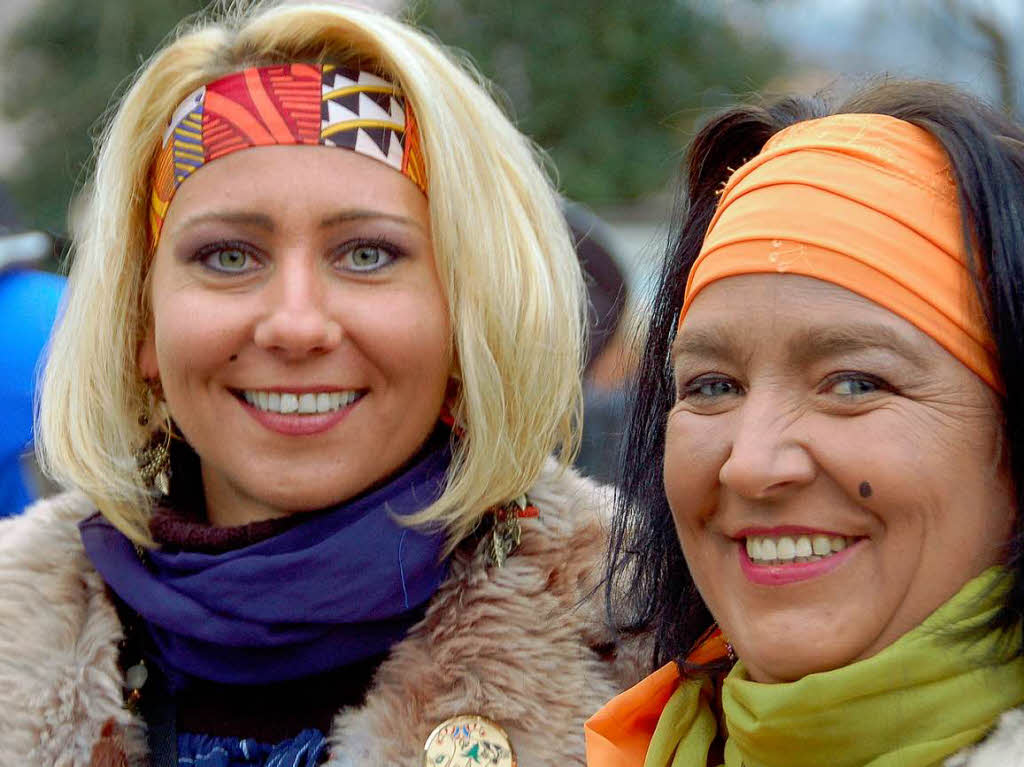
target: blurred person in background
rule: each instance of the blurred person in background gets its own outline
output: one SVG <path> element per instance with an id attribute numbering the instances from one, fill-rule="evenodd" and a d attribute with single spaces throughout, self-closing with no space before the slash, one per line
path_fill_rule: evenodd
<path id="1" fill-rule="evenodd" d="M 467 761 L 503 765 L 583 764 L 583 718 L 635 677 L 633 657 L 616 646 L 594 591 L 605 546 L 604 494 L 569 468 L 578 438 L 585 311 L 583 279 L 556 196 L 531 149 L 474 78 L 430 38 L 386 16 L 352 7 L 287 3 L 192 21 L 140 71 L 103 134 L 69 282 L 69 298 L 47 365 L 40 414 L 41 453 L 46 469 L 76 491 L 38 503 L 0 529 L 0 754 L 21 764 L 214 765 L 422 765 Z"/>
<path id="2" fill-rule="evenodd" d="M 1024 533 L 1024 126 L 948 85 L 886 80 L 832 107 L 818 99 L 788 99 L 765 106 L 738 107 L 716 117 L 698 134 L 688 152 L 685 205 L 654 304 L 628 434 L 608 593 L 617 622 L 628 629 L 655 631 L 654 675 L 616 699 L 587 723 L 590 767 L 891 767 L 1007 767 L 1024 765 Z"/>
<path id="3" fill-rule="evenodd" d="M 58 308 L 64 285 L 64 279 L 39 269 L 53 254 L 53 240 L 45 233 L 21 231 L 13 211 L 6 201 L 6 194 L 0 189 L 0 285 L 0 393 L 0 517 L 18 513 L 41 492 L 40 482 L 32 455 L 32 426 L 37 374 Z"/>
<path id="4" fill-rule="evenodd" d="M 626 404 L 625 386 L 632 372 L 633 358 L 625 344 L 627 334 L 623 326 L 628 304 L 628 290 L 625 278 L 616 258 L 616 250 L 607 226 L 598 216 L 582 205 L 563 200 L 563 207 L 583 271 L 587 290 L 589 331 L 583 378 L 584 416 L 580 449 L 575 465 L 584 475 L 605 483 L 612 482 L 616 477 L 619 448 L 624 427 Z"/>

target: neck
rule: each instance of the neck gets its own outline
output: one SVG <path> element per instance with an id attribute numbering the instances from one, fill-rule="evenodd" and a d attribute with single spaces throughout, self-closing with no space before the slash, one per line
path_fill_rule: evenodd
<path id="1" fill-rule="evenodd" d="M 243 488 L 231 484 L 222 477 L 215 476 L 203 467 L 202 474 L 207 523 L 215 527 L 237 527 L 270 520 L 285 518 L 312 509 L 286 510 L 262 501 L 254 497 Z"/>
<path id="2" fill-rule="evenodd" d="M 715 766 L 784 764 L 790 767 L 864 767 L 932 767 L 986 736 L 1003 713 L 1024 703 L 1024 660 L 1012 651 L 1021 644 L 1020 625 L 1006 634 L 990 628 L 992 618 L 1005 602 L 1010 577 L 1004 569 L 994 566 L 967 584 L 920 625 L 872 657 L 830 671 L 811 674 L 794 682 L 771 684 L 752 682 L 742 659 L 725 678 L 718 701 L 713 681 L 705 676 L 684 677 L 664 707 L 646 754 L 645 767 L 709 764 Z M 716 740 L 724 743 L 724 754 L 716 753 Z M 715 717 L 724 712 L 724 723 Z"/>
<path id="3" fill-rule="evenodd" d="M 388 651 L 419 620 L 447 572 L 443 531 L 415 529 L 402 524 L 402 518 L 424 510 L 443 493 L 451 457 L 449 448 L 441 442 L 387 484 L 319 513 L 290 515 L 297 523 L 276 534 L 214 551 L 182 544 L 151 549 L 140 559 L 131 541 L 98 515 L 80 525 L 86 552 L 107 584 L 144 622 L 147 652 L 176 685 L 186 685 L 191 678 L 230 684 L 259 684 L 297 679 L 336 669 Z M 249 525 L 228 532 L 240 533 L 255 526 Z"/>

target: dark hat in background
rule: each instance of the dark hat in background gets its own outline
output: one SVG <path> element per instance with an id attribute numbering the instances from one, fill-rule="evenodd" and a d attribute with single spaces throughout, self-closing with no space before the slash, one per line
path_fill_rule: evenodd
<path id="1" fill-rule="evenodd" d="M 0 182 L 0 236 L 11 233 L 16 232 L 20 230 L 19 217 L 16 206 L 4 185 Z"/>
<path id="2" fill-rule="evenodd" d="M 617 329 L 625 309 L 628 290 L 623 273 L 614 255 L 614 247 L 606 224 L 594 213 L 580 204 L 562 200 L 563 212 L 569 225 L 578 257 L 584 272 L 588 295 L 589 336 L 586 357 L 587 368 L 599 356 Z"/>

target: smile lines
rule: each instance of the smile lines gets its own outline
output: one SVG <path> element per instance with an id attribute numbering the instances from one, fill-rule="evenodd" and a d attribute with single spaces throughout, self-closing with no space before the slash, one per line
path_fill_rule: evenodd
<path id="1" fill-rule="evenodd" d="M 334 412 L 352 404 L 362 396 L 362 392 L 355 390 L 345 390 L 326 392 L 312 392 L 300 393 L 269 391 L 257 391 L 246 390 L 239 393 L 248 404 L 260 410 L 272 413 L 310 415 Z"/>

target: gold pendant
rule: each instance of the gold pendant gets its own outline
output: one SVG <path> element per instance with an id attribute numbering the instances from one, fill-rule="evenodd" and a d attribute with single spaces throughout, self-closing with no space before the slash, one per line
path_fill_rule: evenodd
<path id="1" fill-rule="evenodd" d="M 432 731 L 424 746 L 424 767 L 477 767 L 482 764 L 491 767 L 517 767 L 517 759 L 507 734 L 502 727 L 487 718 L 476 715 L 460 715 L 445 720 Z"/>

